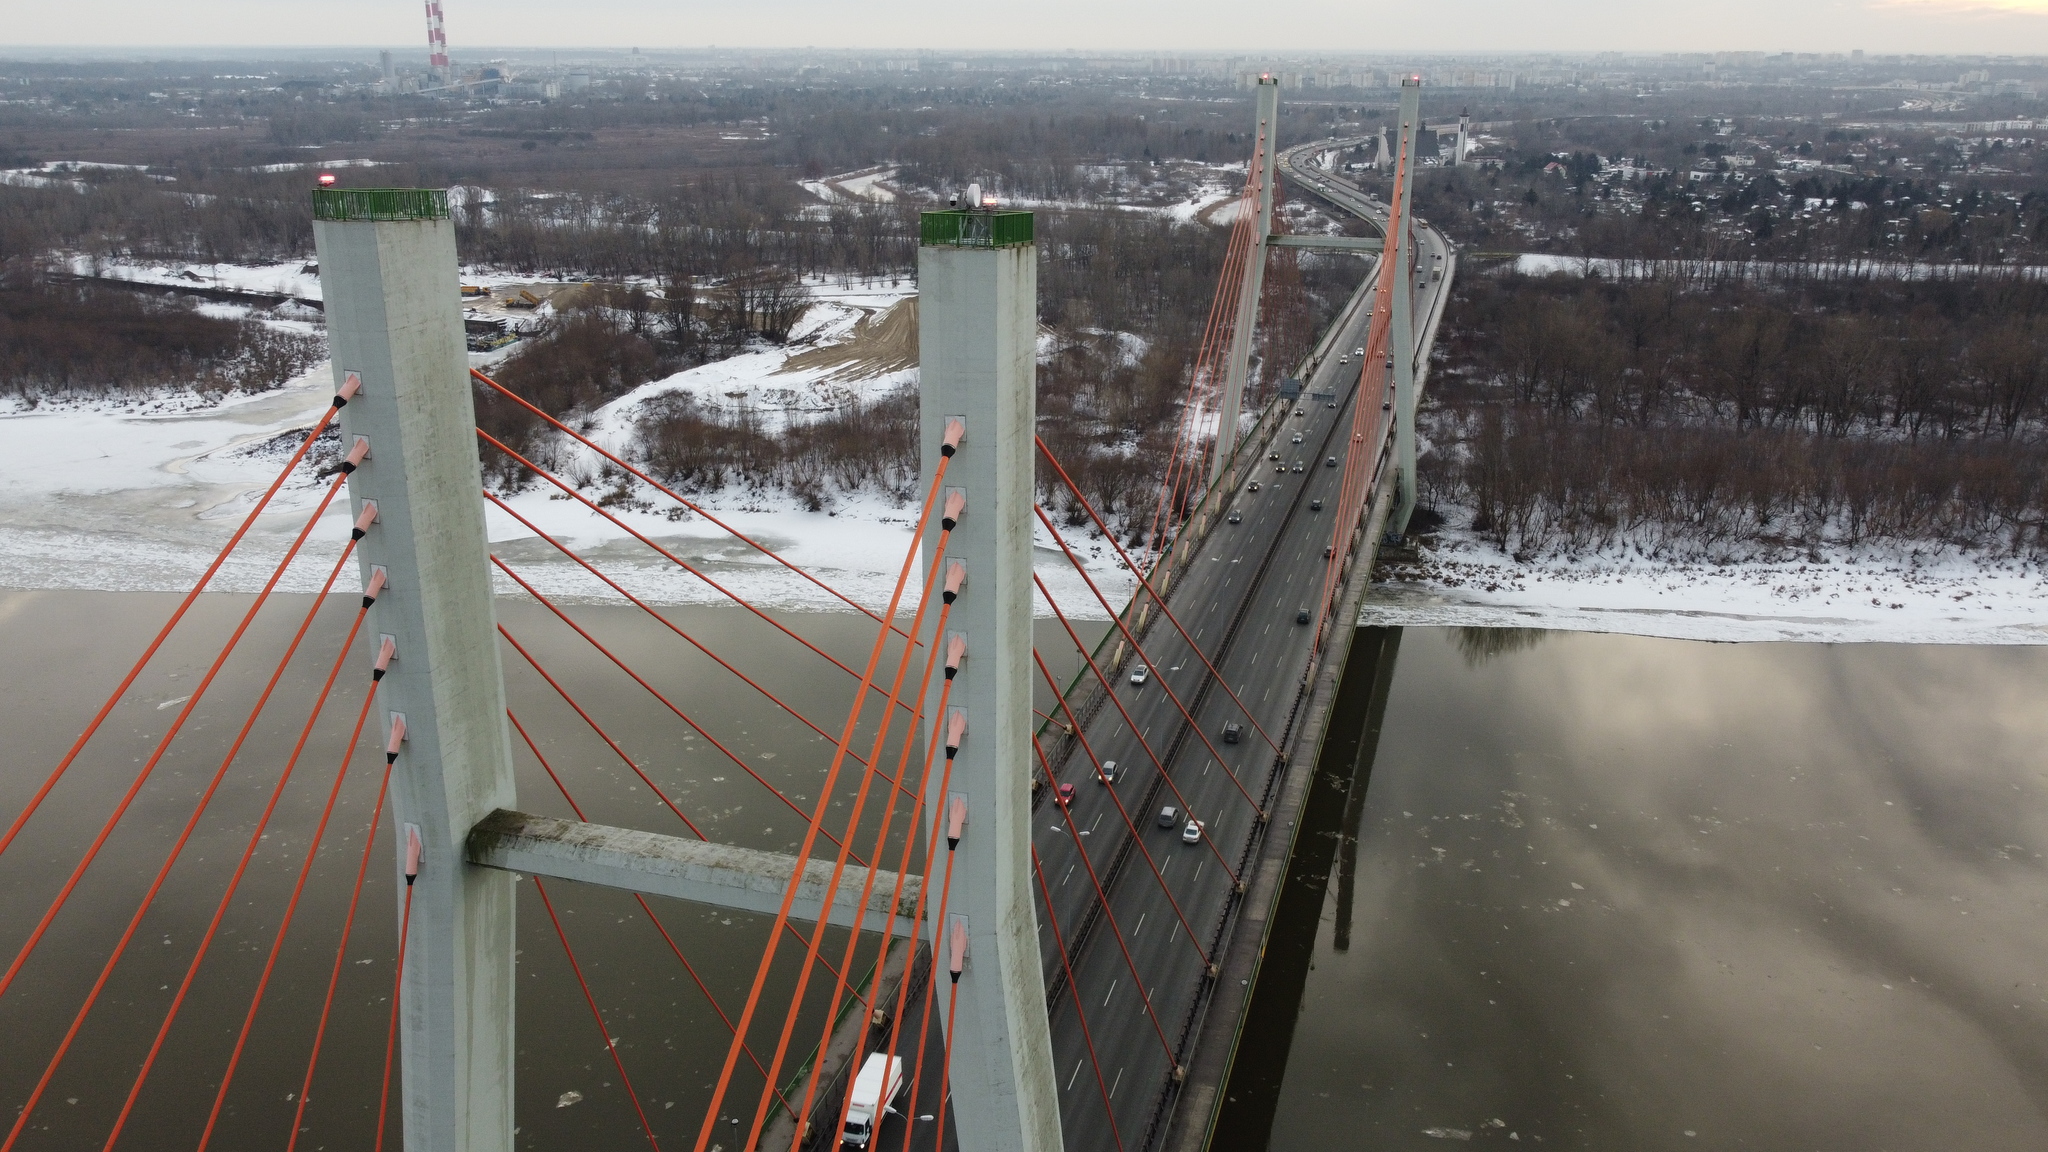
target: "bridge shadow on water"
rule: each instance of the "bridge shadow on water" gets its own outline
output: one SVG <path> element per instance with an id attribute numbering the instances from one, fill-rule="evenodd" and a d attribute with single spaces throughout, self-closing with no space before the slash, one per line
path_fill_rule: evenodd
<path id="1" fill-rule="evenodd" d="M 1277 906 L 1210 1147 L 1245 1152 L 1267 1150 L 1330 880 L 1334 869 L 1339 889 L 1332 945 L 1340 952 L 1348 949 L 1359 818 L 1372 771 L 1401 641 L 1402 628 L 1364 627 L 1350 648 L 1290 857 L 1287 877 Z M 1517 645 L 1526 647 L 1540 640 L 1540 634 Z"/>

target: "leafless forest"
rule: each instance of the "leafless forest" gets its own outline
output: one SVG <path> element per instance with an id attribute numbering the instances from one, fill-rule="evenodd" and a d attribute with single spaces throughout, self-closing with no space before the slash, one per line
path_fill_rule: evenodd
<path id="1" fill-rule="evenodd" d="M 1041 321 L 1056 338 L 1040 370 L 1042 431 L 1094 501 L 1114 513 L 1141 507 L 1158 473 L 1221 267 L 1224 227 L 1171 209 L 1203 189 L 1233 188 L 1250 147 L 1247 99 L 1227 75 L 1052 71 L 1026 60 L 887 74 L 768 59 L 709 58 L 598 69 L 588 91 L 549 97 L 531 85 L 464 102 L 394 90 L 360 62 L 6 62 L 13 98 L 0 113 L 0 392 L 26 398 L 185 386 L 216 392 L 269 388 L 316 360 L 320 347 L 263 306 L 201 308 L 94 279 L 112 263 L 247 264 L 310 259 L 310 158 L 351 158 L 343 183 L 451 187 L 462 260 L 472 267 L 600 284 L 500 368 L 507 386 L 571 423 L 646 380 L 784 340 L 803 310 L 806 277 L 910 284 L 917 210 L 973 179 L 1039 212 Z M 2004 81 L 1921 101 L 1790 76 L 1747 87 L 1619 81 L 1574 69 L 1522 86 L 1428 95 L 1434 124 L 1469 105 L 1480 145 L 1473 167 L 1423 169 L 1417 207 L 1466 254 L 1434 389 L 1425 482 L 1439 509 L 1514 552 L 1627 546 L 1726 557 L 1888 539 L 2034 554 L 2043 549 L 2043 316 L 2036 266 L 2048 266 L 2048 166 L 2027 123 L 2040 104 L 2031 87 Z M 817 507 L 852 489 L 903 491 L 912 479 L 911 396 L 857 404 L 773 433 L 677 398 L 640 415 L 644 460 L 676 485 L 778 487 Z M 1351 257 L 1277 255 L 1269 274 L 1257 368 L 1266 388 L 1296 361 L 1364 269 Z M 1354 87 L 1288 96 L 1282 140 L 1371 135 L 1392 115 L 1393 92 Z M 509 445 L 546 459 L 555 440 L 525 411 L 479 393 L 480 420 Z M 894 169 L 895 201 L 823 196 L 804 182 L 884 164 Z M 1523 252 L 1594 261 L 1555 278 L 1517 275 L 1504 257 Z M 1311 212 L 1301 227 L 1346 227 Z M 503 483 L 519 474 L 487 455 Z M 1364 168 L 1362 148 L 1335 159 Z"/>
<path id="2" fill-rule="evenodd" d="M 2042 512 L 2048 500 L 2048 394 L 2043 358 L 2048 332 L 2048 285 L 2011 276 L 1927 281 L 1868 279 L 1760 283 L 1732 278 L 1705 287 L 1667 279 L 1627 282 L 1480 274 L 1461 283 L 1445 363 L 1431 394 L 1424 481 L 1437 504 L 1467 510 L 1471 528 L 1510 553 L 1582 553 L 1622 544 L 1653 553 L 1731 559 L 1763 554 L 1796 556 L 1834 545 L 1935 542 L 2014 556 L 2048 553 Z"/>

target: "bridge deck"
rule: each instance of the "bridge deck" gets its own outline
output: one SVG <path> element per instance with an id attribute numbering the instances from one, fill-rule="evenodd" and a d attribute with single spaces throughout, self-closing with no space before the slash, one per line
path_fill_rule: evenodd
<path id="1" fill-rule="evenodd" d="M 1182 1088 L 1174 1070 L 1191 1062 L 1204 1033 L 1235 1035 L 1235 1018 L 1203 1022 L 1214 986 L 1208 962 L 1225 967 L 1239 994 L 1219 998 L 1240 1012 L 1263 937 L 1263 917 L 1241 934 L 1234 930 L 1247 901 L 1270 901 L 1276 850 L 1283 865 L 1293 813 L 1281 811 L 1300 763 L 1313 760 L 1323 721 L 1310 690 L 1334 679 L 1341 657 L 1312 685 L 1303 685 L 1314 630 L 1295 621 L 1320 598 L 1359 369 L 1357 357 L 1338 358 L 1365 344 L 1370 307 L 1346 311 L 1326 355 L 1305 377 L 1305 392 L 1335 396 L 1333 401 L 1303 398 L 1294 414 L 1260 425 L 1270 441 L 1247 446 L 1247 462 L 1224 508 L 1242 513 L 1240 524 L 1216 523 L 1174 579 L 1167 597 L 1174 614 L 1252 715 L 1248 718 L 1169 621 L 1154 613 L 1138 636 L 1154 666 L 1145 686 L 1128 682 L 1135 656 L 1127 652 L 1113 674 L 1114 703 L 1082 684 L 1073 691 L 1088 748 L 1071 739 L 1052 763 L 1056 777 L 1078 792 L 1069 810 L 1041 798 L 1032 835 L 1068 957 L 1063 963 L 1054 930 L 1041 911 L 1040 935 L 1066 1144 L 1069 1149 L 1150 1149 L 1164 1138 Z M 1422 264 L 1416 313 L 1424 361 L 1450 271 L 1432 281 L 1432 259 L 1451 260 L 1441 237 L 1418 228 Z M 1200 1126 L 1191 1147 L 1205 1139 L 1216 1087 L 1228 1067 L 1228 1051 L 1204 1058 L 1185 1124 Z M 1376 223 L 1376 208 L 1347 185 L 1301 181 L 1339 206 Z M 1350 578 L 1345 611 L 1354 612 L 1371 560 L 1368 544 Z M 1206 823 L 1204 843 L 1184 844 L 1180 831 L 1189 813 Z M 1114 786 L 1098 782 L 1089 752 L 1119 765 Z M 1282 819 L 1277 836 L 1261 837 L 1260 810 Z M 1184 810 L 1171 828 L 1158 827 L 1155 817 L 1165 805 Z M 1243 724 L 1241 741 L 1225 743 L 1223 724 Z M 1368 519 L 1384 516 L 1384 499 L 1369 502 Z M 1109 895 L 1106 908 L 1096 895 L 1091 868 Z M 1156 755 L 1179 791 L 1169 788 L 1152 756 Z M 1103 1079 L 1091 1071 L 1090 1041 Z"/>

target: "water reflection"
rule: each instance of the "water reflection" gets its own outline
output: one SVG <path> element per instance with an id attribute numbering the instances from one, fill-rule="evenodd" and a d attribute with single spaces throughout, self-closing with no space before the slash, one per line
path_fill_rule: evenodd
<path id="1" fill-rule="evenodd" d="M 1504 655 L 1529 650 L 1540 644 L 1551 633 L 1547 629 L 1523 628 L 1459 627 L 1450 630 L 1454 635 L 1457 646 L 1468 666 L 1475 666 Z"/>
<path id="2" fill-rule="evenodd" d="M 1918 646 L 1715 645 L 1574 633 L 1487 643 L 1447 630 L 1407 631 L 1363 801 L 1346 796 L 1335 884 L 1326 892 L 1297 1012 L 1278 1007 L 1290 1035 L 1270 1147 L 1438 1147 L 1437 1140 L 1510 1140 L 1602 1148 L 2048 1147 L 2048 993 L 2041 984 L 2048 900 L 2048 712 L 2048 651 Z"/>

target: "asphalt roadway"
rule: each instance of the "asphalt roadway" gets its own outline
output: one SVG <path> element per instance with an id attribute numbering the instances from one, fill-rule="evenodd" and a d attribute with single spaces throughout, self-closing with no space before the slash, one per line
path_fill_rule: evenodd
<path id="1" fill-rule="evenodd" d="M 1156 619 L 1140 639 L 1151 674 L 1142 686 L 1129 682 L 1136 656 L 1108 670 L 1114 694 L 1082 725 L 1083 740 L 1053 768 L 1056 780 L 1075 790 L 1070 806 L 1049 789 L 1036 802 L 1032 841 L 1044 885 L 1037 911 L 1065 1143 L 1069 1150 L 1139 1150 L 1158 1140 L 1208 986 L 1208 967 L 1225 925 L 1276 770 L 1278 748 L 1307 665 L 1314 624 L 1297 623 L 1298 612 L 1313 614 L 1326 574 L 1325 550 L 1339 532 L 1335 511 L 1351 414 L 1371 307 L 1361 309 L 1305 384 L 1303 397 L 1272 444 L 1280 459 L 1256 459 L 1228 507 L 1242 522 L 1220 523 L 1170 589 L 1169 606 L 1201 656 L 1168 619 Z M 1384 209 L 1348 183 L 1303 162 L 1327 141 L 1290 150 L 1278 161 L 1284 178 L 1361 218 L 1383 225 Z M 1417 334 L 1431 333 L 1445 280 L 1436 275 L 1450 252 L 1440 234 L 1418 228 Z M 1096 762 L 1115 761 L 1115 783 L 1100 782 Z M 1183 840 L 1190 817 L 1204 824 L 1196 843 Z M 1242 725 L 1240 740 L 1226 743 L 1224 725 Z M 1201 655 L 1216 667 L 1229 690 L 1216 683 Z M 1158 823 L 1165 807 L 1176 809 L 1169 827 Z"/>

